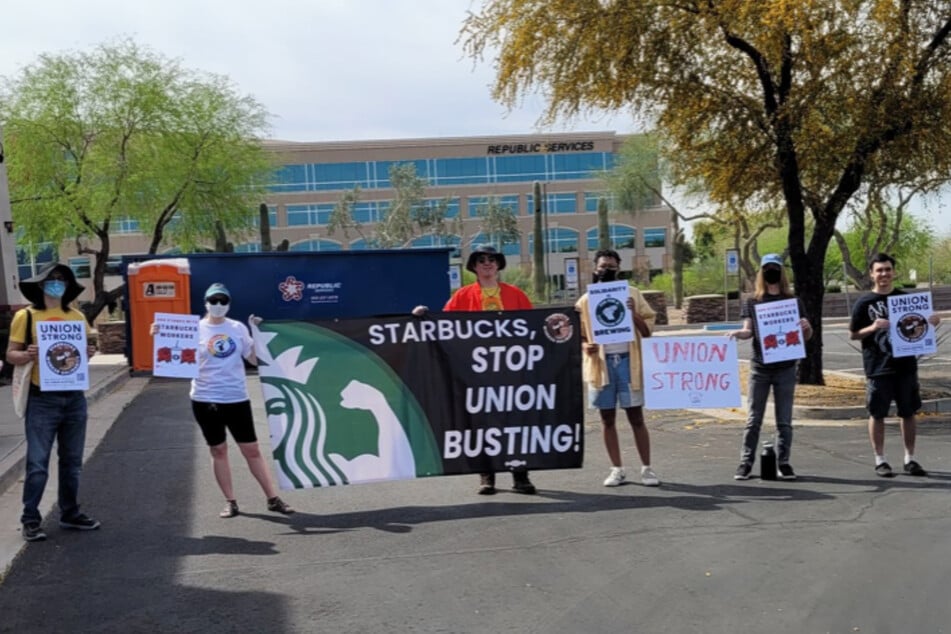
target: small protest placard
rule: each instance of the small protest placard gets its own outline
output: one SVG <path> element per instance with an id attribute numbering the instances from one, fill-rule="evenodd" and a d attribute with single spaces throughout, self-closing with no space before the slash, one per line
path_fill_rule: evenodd
<path id="1" fill-rule="evenodd" d="M 707 336 L 661 337 L 656 336 L 642 341 L 642 355 L 644 378 L 645 405 L 650 409 L 665 409 L 738 407 L 741 403 L 738 354 L 735 340 L 724 337 Z"/>
<path id="2" fill-rule="evenodd" d="M 157 330 L 153 340 L 153 376 L 180 378 L 194 378 L 198 376 L 198 362 L 197 355 L 199 343 L 199 316 L 167 313 L 155 313 L 154 320 Z"/>
<path id="3" fill-rule="evenodd" d="M 37 330 L 38 360 L 40 387 L 42 391 L 62 391 L 85 390 L 89 389 L 87 342 L 85 323 L 81 321 L 36 321 Z"/>
<path id="4" fill-rule="evenodd" d="M 888 297 L 889 325 L 893 357 L 915 356 L 925 354 L 933 354 L 937 352 L 937 345 L 934 327 L 930 324 L 929 319 L 933 311 L 932 294 L 928 292 L 892 295 Z"/>
<path id="5" fill-rule="evenodd" d="M 627 301 L 630 296 L 627 281 L 618 281 L 590 284 L 587 288 L 589 298 L 588 307 L 594 343 L 600 344 L 619 343 L 634 341 L 635 336 L 633 317 L 627 305 Z"/>
<path id="6" fill-rule="evenodd" d="M 757 330 L 764 364 L 768 364 L 783 361 L 805 358 L 806 354 L 802 329 L 799 325 L 800 317 L 798 302 L 796 299 L 783 300 L 763 303 L 755 305 L 755 316 L 757 323 Z"/>

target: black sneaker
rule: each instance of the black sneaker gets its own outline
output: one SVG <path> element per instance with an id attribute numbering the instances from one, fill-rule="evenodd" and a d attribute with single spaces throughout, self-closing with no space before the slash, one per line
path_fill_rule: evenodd
<path id="1" fill-rule="evenodd" d="M 100 522 L 82 513 L 81 513 L 69 518 L 61 518 L 59 523 L 62 528 L 77 530 L 97 530 L 100 526 Z"/>
<path id="2" fill-rule="evenodd" d="M 231 518 L 236 517 L 239 513 L 239 508 L 235 500 L 228 500 L 223 510 L 219 513 L 219 517 L 224 518 Z"/>
<path id="3" fill-rule="evenodd" d="M 46 540 L 48 535 L 43 531 L 39 522 L 28 522 L 23 524 L 21 532 L 24 540 L 29 542 Z"/>
<path id="4" fill-rule="evenodd" d="M 532 495 L 536 493 L 536 488 L 530 480 L 527 471 L 517 471 L 513 473 L 513 489 L 515 492 L 528 495 Z"/>
<path id="5" fill-rule="evenodd" d="M 890 466 L 887 462 L 883 462 L 875 467 L 875 471 L 878 476 L 888 478 L 894 477 L 895 474 Z"/>
<path id="6" fill-rule="evenodd" d="M 790 464 L 780 464 L 778 467 L 778 475 L 781 480 L 796 480 L 797 477 Z"/>
<path id="7" fill-rule="evenodd" d="M 909 461 L 910 462 L 904 464 L 904 470 L 908 475 L 923 477 L 928 475 L 926 471 L 922 468 L 920 464 L 913 460 Z"/>
<path id="8" fill-rule="evenodd" d="M 285 502 L 280 497 L 276 496 L 267 500 L 267 506 L 268 510 L 282 514 L 287 515 L 293 514 L 295 512 L 293 508 Z"/>
<path id="9" fill-rule="evenodd" d="M 478 492 L 481 495 L 494 495 L 497 491 L 495 485 L 495 473 L 484 473 L 480 475 L 480 486 Z"/>
<path id="10" fill-rule="evenodd" d="M 737 468 L 734 477 L 735 480 L 749 480 L 753 465 L 749 463 L 743 462 Z"/>

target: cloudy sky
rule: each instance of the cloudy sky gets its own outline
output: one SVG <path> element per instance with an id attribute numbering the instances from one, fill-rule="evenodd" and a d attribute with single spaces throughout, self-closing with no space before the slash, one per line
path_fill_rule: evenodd
<path id="1" fill-rule="evenodd" d="M 82 0 L 5 2 L 0 50 L 0 76 L 13 76 L 42 53 L 87 50 L 98 44 L 127 37 L 167 57 L 180 59 L 186 67 L 229 76 L 242 93 L 253 95 L 272 115 L 272 138 L 302 141 L 414 138 L 544 132 L 612 130 L 621 133 L 640 131 L 628 113 L 587 117 L 542 128 L 536 124 L 545 104 L 540 97 L 528 98 L 510 113 L 489 98 L 489 86 L 494 78 L 491 59 L 475 64 L 455 41 L 468 11 L 479 8 L 480 0 L 237 0 Z M 951 223 L 951 201 L 945 196 L 916 205 L 916 214 L 929 218 L 938 231 L 946 234 Z"/>
<path id="2" fill-rule="evenodd" d="M 250 2 L 246 0 L 143 0 L 135 3 L 124 0 L 52 0 L 10 3 L 3 11 L 3 36 L 0 40 L 0 75 L 12 76 L 42 53 L 85 49 L 126 36 L 168 57 L 181 59 L 186 67 L 227 75 L 242 92 L 255 96 L 272 114 L 272 136 L 279 139 L 310 141 L 456 136 L 554 131 L 607 130 L 630 132 L 635 130 L 630 116 L 594 117 L 543 129 L 535 126 L 544 103 L 534 98 L 510 113 L 490 99 L 488 87 L 493 78 L 491 59 L 476 65 L 455 41 L 469 9 L 481 6 L 466 0 L 277 0 Z"/>

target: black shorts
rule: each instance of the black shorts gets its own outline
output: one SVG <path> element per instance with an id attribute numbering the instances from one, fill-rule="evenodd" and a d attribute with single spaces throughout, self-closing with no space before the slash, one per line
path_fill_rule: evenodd
<path id="1" fill-rule="evenodd" d="M 891 375 L 872 377 L 868 379 L 866 389 L 866 403 L 870 416 L 874 418 L 884 418 L 888 416 L 891 401 L 895 401 L 897 416 L 904 418 L 910 417 L 920 410 L 922 403 L 917 372 L 902 372 Z"/>
<path id="2" fill-rule="evenodd" d="M 192 406 L 193 414 L 209 447 L 220 445 L 226 441 L 226 429 L 230 431 L 235 441 L 239 443 L 252 443 L 257 441 L 250 401 L 246 401 L 234 403 L 215 403 L 201 402 L 192 400 Z"/>

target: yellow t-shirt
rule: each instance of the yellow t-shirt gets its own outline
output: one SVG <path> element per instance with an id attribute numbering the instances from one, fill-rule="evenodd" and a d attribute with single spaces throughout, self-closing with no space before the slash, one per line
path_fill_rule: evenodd
<path id="1" fill-rule="evenodd" d="M 501 297 L 501 287 L 496 287 L 494 288 L 482 287 L 481 291 L 482 295 L 482 309 L 488 311 L 500 311 L 504 309 Z"/>
<path id="2" fill-rule="evenodd" d="M 27 308 L 16 312 L 11 323 L 9 341 L 25 345 L 26 339 L 27 310 L 31 311 L 33 321 L 31 337 L 31 343 L 37 343 L 37 321 L 79 321 L 83 323 L 88 338 L 89 333 L 83 313 L 74 308 L 64 311 L 60 308 L 40 310 L 33 308 Z M 39 386 L 39 368 L 34 364 L 31 380 L 34 385 Z"/>

